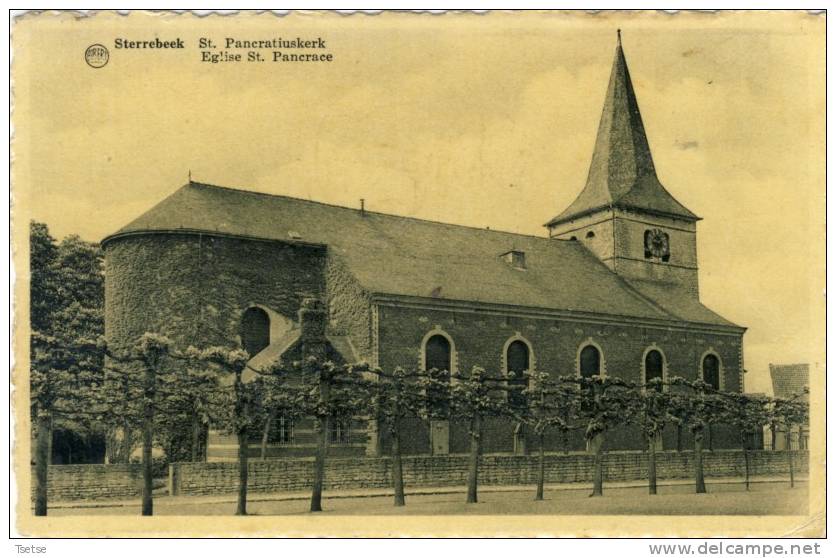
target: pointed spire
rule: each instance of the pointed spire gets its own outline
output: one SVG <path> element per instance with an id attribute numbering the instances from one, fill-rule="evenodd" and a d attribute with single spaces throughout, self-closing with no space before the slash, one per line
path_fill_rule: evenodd
<path id="1" fill-rule="evenodd" d="M 551 225 L 602 209 L 615 206 L 628 206 L 632 208 L 696 219 L 695 215 L 680 204 L 659 183 L 621 42 L 621 30 L 618 28 L 615 55 L 591 163 L 585 187 L 570 207 L 547 224 Z"/>

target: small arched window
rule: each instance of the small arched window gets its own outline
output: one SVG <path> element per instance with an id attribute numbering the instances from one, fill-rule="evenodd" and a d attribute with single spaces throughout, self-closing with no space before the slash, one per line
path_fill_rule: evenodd
<path id="1" fill-rule="evenodd" d="M 256 355 L 269 345 L 270 341 L 270 319 L 267 313 L 262 309 L 257 307 L 253 307 L 246 310 L 242 316 L 241 333 L 242 345 L 244 349 L 251 357 Z"/>
<path id="2" fill-rule="evenodd" d="M 507 370 L 509 378 L 509 386 L 518 388 L 509 392 L 508 400 L 510 405 L 516 408 L 521 408 L 526 406 L 526 397 L 523 392 L 528 386 L 528 379 L 523 373 L 530 369 L 530 353 L 528 345 L 520 340 L 515 340 L 507 347 L 506 356 Z"/>
<path id="3" fill-rule="evenodd" d="M 595 237 L 595 233 L 592 231 L 588 231 L 586 234 L 586 238 L 593 238 Z"/>
<path id="4" fill-rule="evenodd" d="M 435 369 L 441 371 L 451 371 L 451 348 L 450 343 L 447 338 L 442 335 L 434 335 L 427 340 L 425 347 L 425 370 Z"/>
<path id="5" fill-rule="evenodd" d="M 664 367 L 664 361 L 661 352 L 657 350 L 651 350 L 646 354 L 644 363 L 645 381 L 646 384 L 655 378 L 664 379 L 664 375 L 663 371 Z M 660 384 L 654 388 L 661 392 L 664 387 Z"/>
<path id="6" fill-rule="evenodd" d="M 570 240 L 575 241 L 577 240 L 577 237 L 576 236 L 572 236 L 571 235 Z"/>
<path id="7" fill-rule="evenodd" d="M 711 385 L 713 389 L 720 391 L 720 362 L 718 357 L 713 354 L 709 354 L 704 357 L 702 365 L 702 371 L 703 381 Z"/>
<path id="8" fill-rule="evenodd" d="M 601 374 L 601 358 L 600 351 L 593 345 L 588 345 L 583 348 L 580 354 L 580 373 L 582 377 L 589 377 Z"/>

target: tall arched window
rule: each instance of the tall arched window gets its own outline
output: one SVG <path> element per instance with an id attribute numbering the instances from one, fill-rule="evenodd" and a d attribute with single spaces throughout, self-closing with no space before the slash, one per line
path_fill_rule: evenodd
<path id="1" fill-rule="evenodd" d="M 592 345 L 588 345 L 583 348 L 580 354 L 580 373 L 582 377 L 589 377 L 601 374 L 601 357 L 599 349 Z"/>
<path id="2" fill-rule="evenodd" d="M 664 361 L 661 352 L 657 350 L 649 350 L 645 356 L 644 371 L 645 376 L 644 380 L 646 384 L 656 378 L 663 380 L 664 378 Z M 661 383 L 654 388 L 662 392 L 663 387 Z"/>
<path id="3" fill-rule="evenodd" d="M 248 352 L 250 356 L 254 356 L 260 352 L 270 344 L 270 319 L 267 313 L 262 309 L 257 307 L 253 307 L 246 310 L 242 316 L 241 331 L 242 347 Z"/>
<path id="4" fill-rule="evenodd" d="M 425 341 L 424 354 L 425 370 L 430 371 L 432 370 L 452 372 L 452 354 L 450 341 L 444 335 L 434 335 Z M 431 402 L 433 411 L 439 415 L 446 416 L 449 409 L 449 390 L 444 390 L 437 387 L 434 389 L 429 389 L 427 394 Z M 449 381 L 449 374 L 444 377 Z"/>
<path id="5" fill-rule="evenodd" d="M 709 354 L 704 357 L 702 364 L 702 379 L 716 390 L 720 390 L 720 362 L 718 357 L 713 354 Z"/>
<path id="6" fill-rule="evenodd" d="M 519 408 L 526 406 L 526 396 L 521 392 L 528 387 L 528 379 L 523 373 L 530 369 L 530 359 L 529 348 L 527 344 L 520 340 L 516 340 L 509 344 L 506 353 L 506 365 L 509 378 L 509 385 L 519 389 L 509 392 L 508 402 L 511 406 Z"/>

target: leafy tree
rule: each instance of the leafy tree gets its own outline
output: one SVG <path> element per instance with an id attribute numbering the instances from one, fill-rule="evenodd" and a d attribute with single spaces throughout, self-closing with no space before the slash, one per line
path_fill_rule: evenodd
<path id="1" fill-rule="evenodd" d="M 30 225 L 30 317 L 31 329 L 42 334 L 49 334 L 52 330 L 52 313 L 61 305 L 58 290 L 58 280 L 56 276 L 57 246 L 54 238 L 50 235 L 47 225 L 32 221 Z"/>
<path id="2" fill-rule="evenodd" d="M 42 516 L 47 514 L 48 469 L 51 438 L 51 424 L 53 415 L 59 406 L 63 405 L 68 414 L 73 407 L 73 387 L 83 364 L 72 349 L 59 342 L 55 337 L 33 331 L 31 335 L 30 381 L 31 387 L 30 403 L 35 425 L 36 438 L 35 449 L 35 515 Z"/>
<path id="3" fill-rule="evenodd" d="M 89 419 L 88 409 L 92 392 L 98 389 L 102 380 L 103 357 L 100 352 L 75 349 L 92 343 L 103 331 L 103 288 L 102 255 L 98 246 L 70 236 L 57 245 L 44 223 L 30 222 L 30 320 L 31 324 L 30 361 L 31 412 L 36 436 L 35 450 L 36 480 L 36 515 L 45 515 L 47 511 L 46 497 L 53 428 L 57 427 L 71 431 L 84 438 L 88 438 L 98 430 L 98 423 Z"/>

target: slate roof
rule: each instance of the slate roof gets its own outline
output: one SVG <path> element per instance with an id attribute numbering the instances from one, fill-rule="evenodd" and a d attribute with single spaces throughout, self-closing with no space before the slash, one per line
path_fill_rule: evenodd
<path id="1" fill-rule="evenodd" d="M 131 233 L 199 231 L 295 243 L 301 242 L 325 245 L 330 255 L 342 259 L 363 288 L 372 294 L 404 296 L 516 306 L 609 316 L 724 326 L 732 325 L 694 300 L 687 302 L 668 300 L 670 293 L 660 291 L 641 293 L 609 269 L 577 241 L 558 240 L 441 223 L 342 207 L 282 196 L 257 193 L 197 183 L 189 183 L 104 241 Z M 512 249 L 525 252 L 526 270 L 516 269 L 499 257 Z"/>
<path id="2" fill-rule="evenodd" d="M 251 358 L 246 369 L 242 372 L 242 382 L 248 383 L 254 380 L 257 376 L 256 370 L 265 369 L 280 359 L 286 358 L 290 360 L 301 359 L 302 355 L 298 352 L 301 335 L 301 329 L 295 323 L 294 326 L 283 335 Z M 327 347 L 327 355 L 330 361 L 339 362 L 355 363 L 361 360 L 360 356 L 355 349 L 348 336 L 326 335 Z"/>
<path id="3" fill-rule="evenodd" d="M 809 386 L 809 364 L 796 364 L 780 365 L 770 364 L 769 369 L 772 382 L 773 394 L 776 397 L 790 398 L 802 392 L 803 388 Z"/>
<path id="4" fill-rule="evenodd" d="M 616 207 L 678 217 L 693 221 L 700 219 L 675 199 L 664 187 L 658 179 L 626 61 L 619 37 L 612 70 L 598 131 L 594 150 L 585 187 L 569 207 L 548 222 L 547 226 L 558 224 L 606 208 Z"/>

